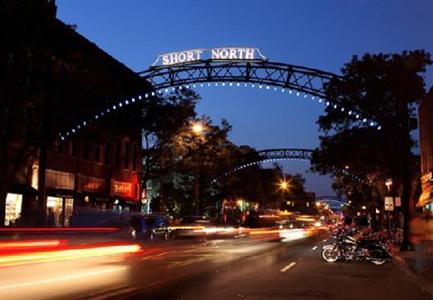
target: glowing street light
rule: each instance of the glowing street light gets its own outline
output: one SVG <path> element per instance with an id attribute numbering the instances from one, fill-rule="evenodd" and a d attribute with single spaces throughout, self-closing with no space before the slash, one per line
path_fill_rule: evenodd
<path id="1" fill-rule="evenodd" d="M 283 191 L 287 191 L 289 188 L 289 183 L 286 179 L 282 179 L 281 181 L 280 179 L 279 185 L 279 189 Z"/>
<path id="2" fill-rule="evenodd" d="M 191 128 L 193 133 L 197 135 L 201 135 L 202 134 L 204 130 L 204 126 L 203 126 L 202 122 L 198 121 L 194 122 L 193 121 Z"/>

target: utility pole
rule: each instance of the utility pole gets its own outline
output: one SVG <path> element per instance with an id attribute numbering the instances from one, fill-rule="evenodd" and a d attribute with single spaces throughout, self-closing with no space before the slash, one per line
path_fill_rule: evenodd
<path id="1" fill-rule="evenodd" d="M 404 216 L 403 225 L 403 239 L 401 249 L 403 251 L 413 250 L 413 246 L 410 240 L 410 221 L 412 214 L 412 199 L 410 198 L 411 182 L 412 178 L 411 173 L 411 142 L 409 122 L 409 112 L 408 107 L 406 103 L 403 104 L 402 118 L 401 122 L 402 126 L 401 130 L 402 134 L 400 142 L 401 147 L 400 168 L 402 184 L 402 200 L 403 218 Z"/>

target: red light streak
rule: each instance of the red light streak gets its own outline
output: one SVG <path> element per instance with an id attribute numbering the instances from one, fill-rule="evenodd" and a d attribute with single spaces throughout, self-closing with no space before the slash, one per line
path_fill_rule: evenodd
<path id="1" fill-rule="evenodd" d="M 114 232 L 119 231 L 119 229 L 114 227 L 70 227 L 56 228 L 52 228 L 40 227 L 42 228 L 34 227 L 30 227 L 26 228 L 0 228 L 0 232 L 8 233 L 9 232 L 43 232 Z"/>
<path id="2" fill-rule="evenodd" d="M 0 255 L 0 267 L 13 266 L 31 263 L 39 263 L 63 260 L 79 259 L 104 256 L 126 254 L 130 254 L 142 252 L 141 248 L 138 244 L 116 243 L 104 243 L 102 244 L 95 244 L 91 245 L 67 247 L 67 246 L 58 247 L 53 250 L 48 251 L 30 252 L 21 253 L 19 252 L 9 253 L 6 255 Z"/>

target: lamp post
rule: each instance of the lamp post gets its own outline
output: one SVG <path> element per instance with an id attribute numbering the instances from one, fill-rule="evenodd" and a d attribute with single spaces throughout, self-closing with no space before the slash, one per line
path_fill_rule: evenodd
<path id="1" fill-rule="evenodd" d="M 201 159 L 199 162 L 199 168 L 196 168 L 195 173 L 194 188 L 193 193 L 194 191 L 193 197 L 195 204 L 199 204 L 200 198 L 200 179 Z M 203 140 L 205 131 L 205 127 L 202 121 L 195 121 L 191 122 L 191 130 L 194 135 L 200 138 L 200 140 Z"/>
<path id="2" fill-rule="evenodd" d="M 282 193 L 283 202 L 284 201 L 286 201 L 285 193 L 290 190 L 290 184 L 288 180 L 284 177 L 285 178 L 281 179 L 280 180 L 277 185 L 278 185 L 278 191 L 279 189 Z M 291 205 L 294 206 L 294 203 Z"/>

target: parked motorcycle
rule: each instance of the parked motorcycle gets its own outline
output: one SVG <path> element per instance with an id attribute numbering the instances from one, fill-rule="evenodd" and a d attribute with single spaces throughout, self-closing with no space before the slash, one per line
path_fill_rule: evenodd
<path id="1" fill-rule="evenodd" d="M 352 229 L 338 232 L 333 238 L 334 239 L 333 243 L 324 246 L 321 254 L 323 259 L 327 262 L 335 262 L 339 260 L 359 261 L 363 260 L 370 261 L 376 265 L 381 265 L 390 260 L 391 258 L 384 245 L 379 240 L 359 239 L 354 238 L 355 230 Z"/>

